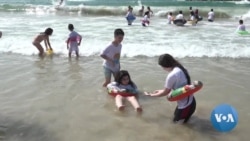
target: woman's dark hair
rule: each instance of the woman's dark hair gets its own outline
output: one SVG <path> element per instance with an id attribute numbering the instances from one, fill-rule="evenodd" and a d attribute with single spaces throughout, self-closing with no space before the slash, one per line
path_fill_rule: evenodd
<path id="1" fill-rule="evenodd" d="M 73 24 L 69 24 L 68 27 L 69 30 L 72 31 L 74 30 L 74 28 Z"/>
<path id="2" fill-rule="evenodd" d="M 120 70 L 117 74 L 115 78 L 115 82 L 119 83 L 118 84 L 118 85 L 122 84 L 122 81 L 123 77 L 128 76 L 129 80 L 129 83 L 127 84 L 129 84 L 133 87 L 135 87 L 134 83 L 132 81 L 128 72 L 129 71 L 124 70 Z"/>
<path id="3" fill-rule="evenodd" d="M 176 60 L 169 54 L 164 54 L 160 56 L 158 62 L 159 65 L 166 68 L 170 68 L 179 67 L 184 73 L 186 77 L 188 85 L 189 84 L 191 84 L 191 79 L 187 70 Z"/>
<path id="4" fill-rule="evenodd" d="M 243 24 L 243 20 L 239 20 L 239 23 L 242 24 Z"/>
<path id="5" fill-rule="evenodd" d="M 51 28 L 47 28 L 44 33 L 47 35 L 52 35 L 53 31 L 53 29 Z"/>

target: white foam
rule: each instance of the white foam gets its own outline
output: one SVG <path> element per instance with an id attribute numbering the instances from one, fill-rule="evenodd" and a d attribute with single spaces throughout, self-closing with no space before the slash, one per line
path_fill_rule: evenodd
<path id="1" fill-rule="evenodd" d="M 115 28 L 122 28 L 125 32 L 125 37 L 123 43 L 122 56 L 134 57 L 142 55 L 151 57 L 166 53 L 170 53 L 177 57 L 201 57 L 205 56 L 212 57 L 231 57 L 235 58 L 244 57 L 250 57 L 250 49 L 248 46 L 250 43 L 249 36 L 241 36 L 234 33 L 238 23 L 239 22 L 234 20 L 224 21 L 215 21 L 213 24 L 205 21 L 200 22 L 197 26 L 190 26 L 178 27 L 174 25 L 168 25 L 166 19 L 160 19 L 152 16 L 150 25 L 142 28 L 140 18 L 137 18 L 135 22 L 132 26 L 128 26 L 124 17 L 117 17 L 113 16 L 105 17 L 83 17 L 76 15 L 69 16 L 43 15 L 10 15 L 6 14 L 1 16 L 0 20 L 3 34 L 3 36 L 0 40 L 0 53 L 7 52 L 16 53 L 26 55 L 31 55 L 38 54 L 38 50 L 32 45 L 33 38 L 40 32 L 44 31 L 47 27 L 51 27 L 55 30 L 53 34 L 50 38 L 50 41 L 55 53 L 66 57 L 68 52 L 65 41 L 69 33 L 67 27 L 69 23 L 74 24 L 76 31 L 83 35 L 83 39 L 82 44 L 79 49 L 81 55 L 86 56 L 98 55 L 113 39 L 113 32 Z M 7 18 L 9 22 L 4 22 Z M 247 23 L 246 27 L 250 27 Z"/>

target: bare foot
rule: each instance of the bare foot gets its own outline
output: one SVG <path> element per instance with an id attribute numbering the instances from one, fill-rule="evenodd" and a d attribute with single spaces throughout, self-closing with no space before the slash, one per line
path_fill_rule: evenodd
<path id="1" fill-rule="evenodd" d="M 119 107 L 118 108 L 119 111 L 124 111 L 125 107 L 124 105 Z"/>
<path id="2" fill-rule="evenodd" d="M 139 108 L 136 108 L 136 112 L 138 113 L 142 113 L 143 111 L 141 107 L 137 107 Z"/>

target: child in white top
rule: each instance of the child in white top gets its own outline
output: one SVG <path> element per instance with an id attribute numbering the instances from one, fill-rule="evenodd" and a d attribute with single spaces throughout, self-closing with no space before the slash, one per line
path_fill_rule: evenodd
<path id="1" fill-rule="evenodd" d="M 244 24 L 243 25 L 243 20 L 239 20 L 239 25 L 237 29 L 239 31 L 246 31 L 246 28 Z"/>
<path id="2" fill-rule="evenodd" d="M 214 13 L 212 8 L 211 10 L 208 14 L 208 20 L 209 22 L 213 22 L 214 20 Z"/>
<path id="3" fill-rule="evenodd" d="M 173 12 L 169 12 L 168 17 L 168 24 L 171 24 L 174 19 L 172 13 Z"/>
<path id="4" fill-rule="evenodd" d="M 119 71 L 120 69 L 120 57 L 122 46 L 121 42 L 123 41 L 124 35 L 124 31 L 121 29 L 115 29 L 114 34 L 114 38 L 113 42 L 102 51 L 100 56 L 104 59 L 103 64 L 104 73 L 105 77 L 105 82 L 103 83 L 103 87 L 106 87 L 111 81 L 111 75 L 113 74 L 114 78 Z"/>
<path id="5" fill-rule="evenodd" d="M 115 96 L 116 105 L 119 110 L 119 111 L 123 111 L 125 106 L 124 107 L 123 100 L 124 99 L 125 99 L 129 101 L 137 112 L 142 112 L 142 109 L 137 99 L 137 96 L 138 92 L 137 87 L 133 82 L 131 79 L 129 74 L 128 71 L 124 70 L 120 70 L 115 79 L 115 82 L 113 82 L 107 85 L 108 90 L 112 90 L 116 92 L 116 93 L 120 93 Z M 124 92 L 129 93 L 132 95 L 123 95 Z"/>
<path id="6" fill-rule="evenodd" d="M 69 51 L 68 55 L 70 59 L 71 57 L 72 51 L 75 51 L 77 59 L 79 56 L 79 50 L 78 46 L 82 45 L 81 44 L 82 36 L 78 34 L 78 33 L 74 31 L 74 27 L 73 24 L 69 24 L 68 27 L 69 31 L 71 31 L 67 40 L 67 48 Z"/>

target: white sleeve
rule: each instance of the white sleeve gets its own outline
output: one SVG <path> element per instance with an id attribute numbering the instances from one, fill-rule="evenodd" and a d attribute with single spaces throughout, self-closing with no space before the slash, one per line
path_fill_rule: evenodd
<path id="1" fill-rule="evenodd" d="M 108 89 L 112 89 L 119 90 L 121 89 L 118 87 L 116 82 L 112 82 L 108 84 L 107 87 Z"/>
<path id="2" fill-rule="evenodd" d="M 175 75 L 173 75 L 169 74 L 166 79 L 165 86 L 164 87 L 168 89 L 174 89 L 174 84 L 175 86 L 176 80 L 177 80 Z"/>

